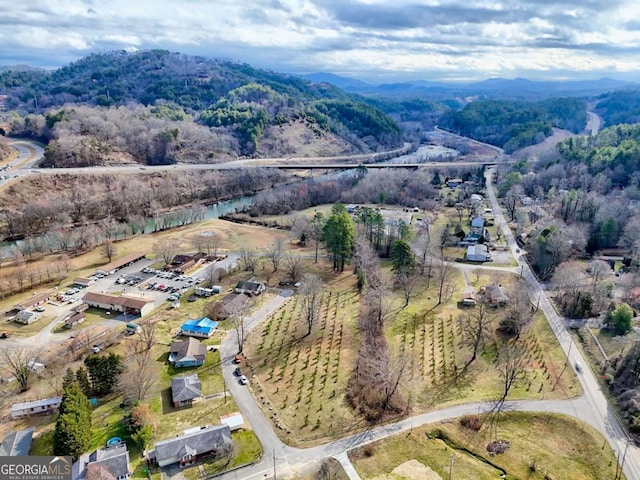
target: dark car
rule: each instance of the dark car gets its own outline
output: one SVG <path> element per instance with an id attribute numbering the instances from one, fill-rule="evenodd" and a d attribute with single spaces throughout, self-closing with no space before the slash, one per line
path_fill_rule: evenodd
<path id="1" fill-rule="evenodd" d="M 241 367 L 238 366 L 234 371 L 234 374 L 237 376 L 241 376 L 242 374 Z"/>
<path id="2" fill-rule="evenodd" d="M 197 300 L 197 296 L 193 295 L 192 295 L 188 297 L 187 301 L 189 302 L 193 302 Z"/>

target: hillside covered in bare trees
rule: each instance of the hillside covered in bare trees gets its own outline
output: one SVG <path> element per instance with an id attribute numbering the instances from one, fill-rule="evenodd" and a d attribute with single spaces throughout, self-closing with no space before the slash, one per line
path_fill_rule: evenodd
<path id="1" fill-rule="evenodd" d="M 315 84 L 299 78 L 256 69 L 233 61 L 208 59 L 155 50 L 134 53 L 116 52 L 91 55 L 52 72 L 40 71 L 7 71 L 0 74 L 0 91 L 7 96 L 6 107 L 16 112 L 10 120 L 10 134 L 40 138 L 48 142 L 45 166 L 87 166 L 136 162 L 150 165 L 183 162 L 212 163 L 238 157 L 301 156 L 319 156 L 374 152 L 399 146 L 401 142 L 400 130 L 396 123 L 376 108 L 329 84 Z"/>

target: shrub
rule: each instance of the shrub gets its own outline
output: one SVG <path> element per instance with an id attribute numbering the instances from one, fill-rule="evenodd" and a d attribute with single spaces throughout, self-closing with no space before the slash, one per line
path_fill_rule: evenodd
<path id="1" fill-rule="evenodd" d="M 481 418 L 477 415 L 464 415 L 460 420 L 460 424 L 464 427 L 474 431 L 479 431 L 482 426 L 482 422 Z"/>

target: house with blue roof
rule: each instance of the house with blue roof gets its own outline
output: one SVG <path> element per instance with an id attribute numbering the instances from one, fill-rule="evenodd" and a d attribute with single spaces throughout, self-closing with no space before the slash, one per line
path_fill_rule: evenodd
<path id="1" fill-rule="evenodd" d="M 215 333 L 218 323 L 206 317 L 203 317 L 199 319 L 192 319 L 187 321 L 180 327 L 180 335 L 204 338 L 209 338 Z"/>

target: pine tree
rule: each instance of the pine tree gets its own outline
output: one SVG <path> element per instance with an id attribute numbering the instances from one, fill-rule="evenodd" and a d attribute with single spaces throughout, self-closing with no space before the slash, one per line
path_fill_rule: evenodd
<path id="1" fill-rule="evenodd" d="M 66 372 L 63 378 L 63 382 L 62 385 L 63 391 L 67 389 L 70 385 L 76 381 L 76 378 L 72 369 L 69 367 L 66 371 Z"/>
<path id="2" fill-rule="evenodd" d="M 60 409 L 60 413 L 56 422 L 53 440 L 54 446 L 54 454 L 62 456 L 67 455 L 71 456 L 75 462 L 82 454 L 88 450 L 91 445 L 91 407 L 87 398 L 82 392 L 76 380 L 74 380 L 69 382 L 65 388 Z"/>
<path id="3" fill-rule="evenodd" d="M 83 366 L 80 366 L 76 372 L 76 379 L 80 388 L 84 394 L 88 397 L 90 396 L 92 392 L 90 383 L 87 371 Z"/>

